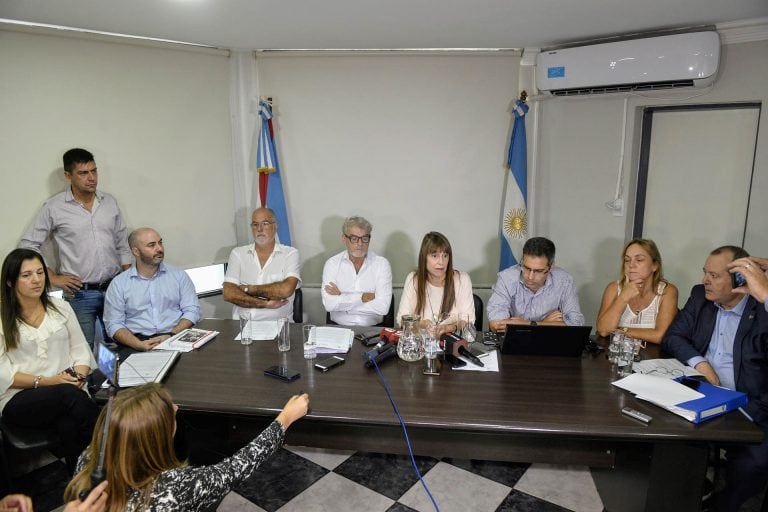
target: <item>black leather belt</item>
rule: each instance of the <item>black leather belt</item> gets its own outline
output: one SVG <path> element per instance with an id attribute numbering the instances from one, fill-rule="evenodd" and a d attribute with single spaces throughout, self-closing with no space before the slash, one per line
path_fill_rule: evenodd
<path id="1" fill-rule="evenodd" d="M 112 280 L 113 279 L 109 279 L 100 283 L 82 283 L 81 290 L 94 290 L 105 291 L 108 287 Z"/>

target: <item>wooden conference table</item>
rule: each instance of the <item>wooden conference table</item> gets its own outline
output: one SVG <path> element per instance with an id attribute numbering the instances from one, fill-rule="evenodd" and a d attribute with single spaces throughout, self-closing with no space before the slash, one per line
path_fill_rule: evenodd
<path id="1" fill-rule="evenodd" d="M 697 426 L 610 385 L 615 377 L 603 353 L 581 358 L 555 358 L 516 356 L 500 356 L 500 373 L 444 370 L 439 377 L 423 376 L 424 362 L 408 363 L 392 358 L 381 366 L 408 429 L 415 455 L 523 462 L 538 462 L 590 466 L 606 510 L 699 510 L 709 445 L 762 442 L 762 432 L 736 411 Z M 303 359 L 301 325 L 291 324 L 291 351 L 280 354 L 274 341 L 257 341 L 247 347 L 234 340 L 238 327 L 235 320 L 203 320 L 198 327 L 221 331 L 220 335 L 200 349 L 183 355 L 164 381 L 183 414 L 225 415 L 235 421 L 242 419 L 271 421 L 290 396 L 304 390 L 311 395 L 311 413 L 288 430 L 288 444 L 402 454 L 407 453 L 401 428 L 375 371 L 363 366 L 364 347 L 356 340 L 344 364 L 324 374 L 313 368 L 314 362 Z M 302 373 L 300 379 L 288 384 L 262 374 L 271 365 L 282 365 Z M 654 417 L 648 426 L 621 414 L 626 405 Z"/>

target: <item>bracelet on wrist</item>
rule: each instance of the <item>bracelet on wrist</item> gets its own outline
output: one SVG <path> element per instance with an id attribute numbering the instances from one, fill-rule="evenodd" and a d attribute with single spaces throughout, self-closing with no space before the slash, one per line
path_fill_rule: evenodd
<path id="1" fill-rule="evenodd" d="M 43 377 L 42 375 L 37 375 L 34 380 L 34 384 L 33 387 L 34 389 L 38 389 L 40 383 Z"/>

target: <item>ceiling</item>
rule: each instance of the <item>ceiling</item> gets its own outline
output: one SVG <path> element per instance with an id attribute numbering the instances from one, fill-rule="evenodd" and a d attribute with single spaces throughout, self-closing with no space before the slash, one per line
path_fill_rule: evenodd
<path id="1" fill-rule="evenodd" d="M 616 35 L 768 17 L 768 0 L 311 0 L 0 0 L 0 18 L 191 42 L 231 49 L 276 49 L 510 48 L 543 47 Z"/>

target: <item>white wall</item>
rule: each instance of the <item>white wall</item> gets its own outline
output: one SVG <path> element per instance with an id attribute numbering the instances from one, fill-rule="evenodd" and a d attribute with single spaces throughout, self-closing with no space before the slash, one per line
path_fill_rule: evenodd
<path id="1" fill-rule="evenodd" d="M 586 98 L 560 98 L 538 102 L 541 114 L 539 157 L 540 165 L 534 187 L 537 208 L 535 234 L 551 237 L 558 247 L 557 263 L 573 273 L 578 287 L 582 308 L 588 323 L 594 324 L 604 286 L 618 275 L 621 249 L 631 235 L 642 112 L 644 106 L 727 102 L 768 101 L 768 41 L 724 46 L 720 75 L 712 91 L 654 94 L 655 99 L 638 96 L 629 97 L 628 106 L 626 154 L 623 160 L 625 198 L 628 202 L 630 215 L 615 218 L 603 204 L 613 198 L 621 146 L 623 98 L 614 96 L 594 96 Z M 768 195 L 768 135 L 765 129 L 759 129 L 752 197 L 745 248 L 753 254 L 768 255 L 768 219 L 765 199 Z M 691 254 L 689 264 L 698 268 L 703 264 L 706 254 Z M 708 208 L 706 204 L 684 205 L 670 204 L 668 214 L 673 216 L 676 207 Z M 680 306 L 687 298 L 689 290 L 680 290 Z M 701 182 L 689 184 L 695 188 L 708 186 Z"/>
<path id="2" fill-rule="evenodd" d="M 72 147 L 84 147 L 94 153 L 99 170 L 99 188 L 116 196 L 129 228 L 147 225 L 157 228 L 164 238 L 168 262 L 184 266 L 195 266 L 225 260 L 234 241 L 233 194 L 229 112 L 229 69 L 226 55 L 4 31 L 0 31 L 0 170 L 0 185 L 3 197 L 0 206 L 3 229 L 0 235 L 0 255 L 10 252 L 47 197 L 65 188 L 61 159 L 63 152 Z"/>
<path id="3" fill-rule="evenodd" d="M 498 234 L 506 151 L 511 123 L 510 104 L 517 93 L 519 56 L 377 56 L 307 57 L 290 56 L 258 58 L 260 95 L 273 97 L 277 140 L 291 221 L 292 238 L 302 257 L 302 278 L 305 285 L 319 285 L 325 259 L 343 249 L 340 227 L 344 217 L 360 213 L 374 223 L 372 249 L 391 259 L 395 283 L 401 284 L 410 270 L 414 269 L 422 236 L 431 229 L 444 233 L 452 243 L 456 267 L 469 272 L 476 285 L 493 283 L 498 267 Z"/>
<path id="4" fill-rule="evenodd" d="M 476 285 L 492 284 L 498 263 L 498 232 L 506 147 L 510 128 L 509 104 L 518 93 L 518 58 L 479 56 L 408 57 L 400 56 L 280 57 L 259 59 L 260 94 L 274 96 L 278 140 L 296 244 L 303 256 L 305 284 L 317 284 L 325 257 L 340 250 L 339 227 L 343 217 L 354 212 L 369 217 L 375 227 L 372 248 L 390 257 L 399 283 L 414 265 L 422 234 L 431 229 L 441 230 L 452 240 L 457 267 L 470 271 Z M 96 152 L 101 187 L 117 196 L 130 226 L 153 225 L 165 236 L 169 261 L 187 267 L 225 260 L 235 240 L 227 57 L 218 55 L 22 33 L 0 31 L 0 164 L 2 185 L 0 251 L 3 255 L 12 249 L 44 199 L 63 188 L 59 157 L 68 148 L 79 144 Z M 631 217 L 613 217 L 602 204 L 612 199 L 619 162 L 623 99 L 603 96 L 596 99 L 558 99 L 540 102 L 538 169 L 532 188 L 536 205 L 534 234 L 552 237 L 558 248 L 557 262 L 575 275 L 586 317 L 593 323 L 603 286 L 617 274 L 620 248 L 631 231 Z M 669 101 L 632 97 L 629 101 L 624 185 L 631 212 L 642 105 L 768 100 L 768 41 L 725 46 L 721 75 L 713 90 L 697 98 Z M 747 248 L 755 254 L 768 254 L 768 218 L 763 200 L 768 194 L 768 129 L 759 131 Z M 313 322 L 323 320 L 314 289 L 305 300 Z M 691 255 L 691 265 L 700 266 L 705 255 Z"/>

